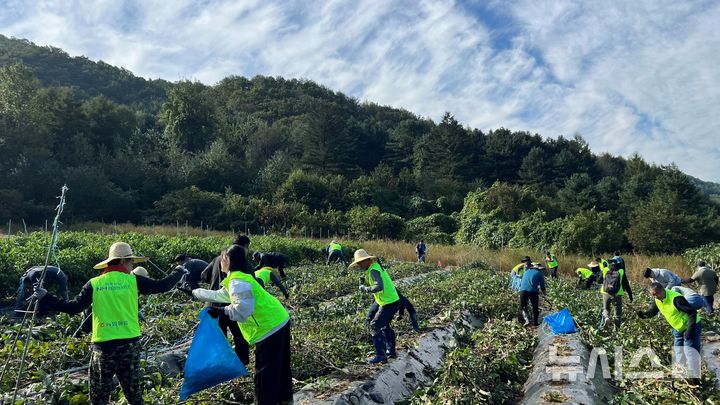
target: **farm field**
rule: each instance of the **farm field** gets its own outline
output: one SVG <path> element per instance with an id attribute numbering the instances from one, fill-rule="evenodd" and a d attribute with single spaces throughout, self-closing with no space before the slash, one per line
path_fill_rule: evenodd
<path id="1" fill-rule="evenodd" d="M 401 291 L 415 303 L 423 334 L 413 332 L 406 317 L 392 322 L 398 333 L 398 350 L 405 352 L 415 347 L 424 334 L 453 324 L 455 341 L 446 348 L 444 362 L 428 386 L 420 387 L 405 399 L 410 404 L 454 403 L 517 403 L 524 397 L 523 385 L 529 376 L 536 342 L 535 331 L 518 322 L 517 295 L 509 287 L 505 263 L 521 251 L 486 252 L 465 264 L 438 270 L 437 264 L 419 265 L 390 256 L 389 251 L 383 253 L 384 263 Z M 292 313 L 292 367 L 296 391 L 312 389 L 316 398 L 332 398 L 355 382 L 372 379 L 381 367 L 364 365 L 372 349 L 365 316 L 372 297 L 356 292 L 361 271 L 324 265 L 321 241 L 261 236 L 252 238 L 251 250 L 286 252 L 294 264 L 287 270 L 290 299 L 283 301 Z M 33 403 L 86 404 L 87 400 L 86 366 L 89 360 L 89 336 L 71 338 L 82 317 L 61 314 L 41 319 L 34 329 L 25 369 L 19 380 L 22 394 Z M 583 344 L 606 347 L 613 367 L 613 347 L 621 343 L 628 352 L 650 345 L 666 366 L 669 362 L 672 338 L 668 324 L 660 318 L 641 320 L 633 312 L 644 308 L 648 299 L 640 284 L 633 284 L 636 301 L 625 308 L 625 322 L 615 336 L 609 330 L 599 331 L 599 292 L 576 290 L 574 279 L 548 280 L 548 310 L 567 307 L 576 318 Z M 105 257 L 109 244 L 116 239 L 129 242 L 135 250 L 153 259 L 147 267 L 152 277 L 161 277 L 175 253 L 182 252 L 208 260 L 231 241 L 226 235 L 184 237 L 131 233 L 114 236 L 79 232 L 60 233 L 57 260 L 69 276 L 72 293 L 94 274 L 91 266 Z M 192 336 L 202 305 L 177 290 L 165 294 L 142 298 L 144 360 L 142 364 L 146 403 L 176 404 L 183 378 L 164 369 L 155 359 L 167 348 L 181 348 Z M 616 388 L 611 403 L 711 403 L 719 401 L 712 374 L 706 369 L 698 388 L 681 379 L 609 381 Z M 42 262 L 48 235 L 37 233 L 0 241 L 0 274 L 5 301 L 9 303 L 23 268 Z M 13 391 L 17 377 L 17 360 L 25 331 L 13 351 L 12 342 L 20 326 L 5 315 L 0 320 L 0 365 L 10 360 L 0 388 L 5 395 Z M 189 398 L 188 403 L 252 403 L 252 374 L 204 391 Z M 346 243 L 346 256 L 361 246 L 374 253 L 382 242 Z M 703 317 L 703 333 L 720 330 L 720 323 L 714 318 Z M 471 328 L 462 321 L 469 314 L 481 321 Z M 629 355 L 623 358 L 624 369 L 631 371 Z M 122 401 L 119 389 L 113 398 Z M 280 296 L 278 289 L 270 288 L 270 292 Z M 669 257 L 679 263 L 686 259 Z"/>

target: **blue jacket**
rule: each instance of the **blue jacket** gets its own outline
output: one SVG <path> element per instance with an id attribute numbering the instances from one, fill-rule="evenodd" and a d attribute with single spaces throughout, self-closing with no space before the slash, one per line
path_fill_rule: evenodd
<path id="1" fill-rule="evenodd" d="M 534 268 L 529 268 L 525 270 L 520 283 L 520 291 L 537 292 L 540 290 L 545 291 L 545 283 L 544 276 L 538 269 Z"/>

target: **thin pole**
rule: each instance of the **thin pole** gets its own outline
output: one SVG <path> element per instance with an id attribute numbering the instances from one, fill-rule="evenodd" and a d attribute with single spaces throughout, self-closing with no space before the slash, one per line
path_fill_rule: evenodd
<path id="1" fill-rule="evenodd" d="M 38 288 L 42 288 L 47 271 L 51 255 L 55 248 L 57 243 L 59 220 L 60 216 L 63 211 L 65 203 L 65 195 L 68 190 L 67 186 L 63 184 L 61 191 L 60 202 L 56 208 L 57 213 L 54 220 L 53 227 L 53 231 L 50 244 L 47 253 L 44 267 L 38 283 Z M 21 378 L 28 349 L 29 341 L 32 336 L 32 329 L 37 312 L 39 308 L 39 300 L 35 300 L 33 313 L 30 322 L 28 333 L 26 337 L 22 355 L 20 361 L 17 379 L 11 403 L 15 404 L 16 402 L 18 392 Z M 32 305 L 32 296 L 30 305 Z"/>

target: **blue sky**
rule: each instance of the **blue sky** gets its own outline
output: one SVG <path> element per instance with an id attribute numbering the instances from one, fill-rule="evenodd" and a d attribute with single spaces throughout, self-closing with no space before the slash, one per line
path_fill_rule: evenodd
<path id="1" fill-rule="evenodd" d="M 41 1 L 0 0 L 0 33 L 62 48 L 72 55 L 82 55 L 124 67 L 143 77 L 172 80 L 191 79 L 213 84 L 228 75 L 268 75 L 310 79 L 359 99 L 404 108 L 437 121 L 448 110 L 466 125 L 484 130 L 500 127 L 537 132 L 546 137 L 582 135 L 596 153 L 605 152 L 626 156 L 636 152 L 658 164 L 676 163 L 683 171 L 705 180 L 720 181 L 720 29 L 720 1 L 625 0 L 621 1 L 558 1 L 536 0 L 502 1 L 293 1 L 155 0 Z"/>

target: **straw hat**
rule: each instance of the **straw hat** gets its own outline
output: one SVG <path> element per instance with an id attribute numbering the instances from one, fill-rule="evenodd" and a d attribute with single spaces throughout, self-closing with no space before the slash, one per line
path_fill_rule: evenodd
<path id="1" fill-rule="evenodd" d="M 592 261 L 586 266 L 591 267 L 598 267 L 598 263 L 597 262 L 593 260 L 594 261 Z"/>
<path id="2" fill-rule="evenodd" d="M 149 278 L 149 274 L 147 270 L 143 267 L 139 266 L 132 270 L 132 272 L 133 274 Z"/>
<path id="3" fill-rule="evenodd" d="M 365 249 L 359 249 L 354 252 L 354 258 L 353 262 L 347 267 L 353 267 L 365 260 L 371 259 L 375 259 L 376 257 L 377 256 L 372 256 L 367 253 Z"/>
<path id="4" fill-rule="evenodd" d="M 109 251 L 108 258 L 105 260 L 95 265 L 93 269 L 103 269 L 107 267 L 109 262 L 116 259 L 133 259 L 133 263 L 140 263 L 149 260 L 145 257 L 139 256 L 134 255 L 131 248 L 128 243 L 120 242 L 115 242 L 110 246 Z"/>

